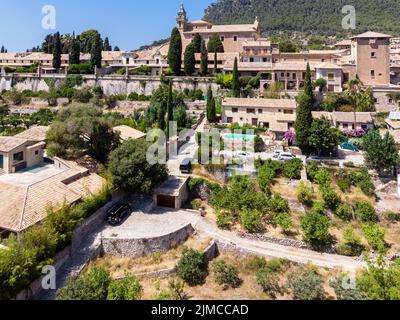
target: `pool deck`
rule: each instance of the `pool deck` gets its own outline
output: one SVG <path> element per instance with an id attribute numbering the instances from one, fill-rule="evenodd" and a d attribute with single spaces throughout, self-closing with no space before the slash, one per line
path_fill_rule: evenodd
<path id="1" fill-rule="evenodd" d="M 56 168 L 53 164 L 48 164 L 50 165 L 46 165 L 23 170 L 19 172 L 11 174 L 7 174 L 0 176 L 0 183 L 4 183 L 13 185 L 18 186 L 30 186 L 37 183 L 50 178 L 61 173 L 65 171 L 65 169 L 60 169 Z"/>

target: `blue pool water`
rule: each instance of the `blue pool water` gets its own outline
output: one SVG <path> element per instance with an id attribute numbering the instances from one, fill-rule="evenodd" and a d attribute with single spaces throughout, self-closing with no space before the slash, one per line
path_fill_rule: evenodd
<path id="1" fill-rule="evenodd" d="M 226 139 L 235 140 L 250 140 L 255 139 L 256 136 L 254 135 L 235 134 L 226 134 L 228 135 L 224 135 L 225 140 Z"/>

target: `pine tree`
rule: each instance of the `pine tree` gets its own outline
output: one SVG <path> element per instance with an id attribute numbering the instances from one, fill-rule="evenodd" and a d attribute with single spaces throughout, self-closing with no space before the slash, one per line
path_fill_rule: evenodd
<path id="1" fill-rule="evenodd" d="M 217 52 L 222 53 L 224 52 L 224 48 L 223 44 L 218 35 L 212 35 L 209 40 L 207 50 L 208 48 L 208 52 L 212 53 Z"/>
<path id="2" fill-rule="evenodd" d="M 235 98 L 239 98 L 240 96 L 240 85 L 238 67 L 238 60 L 235 56 L 233 71 L 232 86 L 232 91 L 233 95 Z"/>
<path id="3" fill-rule="evenodd" d="M 54 36 L 53 58 L 53 68 L 58 69 L 62 68 L 61 67 L 61 61 L 62 47 L 61 43 L 60 34 L 58 31 Z"/>
<path id="4" fill-rule="evenodd" d="M 195 67 L 196 63 L 195 54 L 193 43 L 190 43 L 186 48 L 184 56 L 184 70 L 186 75 L 190 76 L 194 74 L 195 72 Z"/>
<path id="5" fill-rule="evenodd" d="M 208 53 L 204 39 L 202 42 L 201 49 L 201 60 L 200 73 L 202 76 L 206 76 L 208 73 Z"/>
<path id="6" fill-rule="evenodd" d="M 91 62 L 92 68 L 96 68 L 94 67 L 101 68 L 102 66 L 102 45 L 101 38 L 100 34 L 97 34 L 94 39 L 94 41 L 91 49 Z"/>
<path id="7" fill-rule="evenodd" d="M 1 48 L 1 53 L 5 53 L 5 47 L 3 45 Z"/>
<path id="8" fill-rule="evenodd" d="M 308 140 L 311 126 L 313 121 L 312 112 L 312 100 L 305 92 L 301 92 L 296 99 L 297 103 L 297 114 L 295 123 L 296 139 L 298 145 L 304 154 L 308 155 L 310 151 Z"/>
<path id="9" fill-rule="evenodd" d="M 165 119 L 166 113 L 165 100 L 163 99 L 160 104 L 159 106 L 158 113 L 157 121 L 158 125 L 158 128 L 163 131 L 166 129 L 166 123 Z"/>
<path id="10" fill-rule="evenodd" d="M 307 67 L 305 75 L 304 84 L 304 91 L 307 96 L 311 98 L 310 99 L 313 106 L 315 100 L 314 97 L 314 92 L 313 88 L 312 77 L 309 63 L 307 63 Z"/>
<path id="11" fill-rule="evenodd" d="M 215 52 L 214 55 L 214 68 L 213 72 L 215 76 L 218 72 L 218 61 L 217 52 Z"/>
<path id="12" fill-rule="evenodd" d="M 173 112 L 174 107 L 173 104 L 173 94 L 172 83 L 172 79 L 170 79 L 169 82 L 168 92 L 167 101 L 167 122 L 166 126 L 167 130 L 167 137 L 169 140 L 169 134 L 170 134 L 169 130 L 170 122 L 174 121 Z"/>
<path id="13" fill-rule="evenodd" d="M 112 47 L 110 45 L 108 37 L 106 37 L 104 41 L 104 46 L 103 50 L 106 51 L 112 51 Z"/>
<path id="14" fill-rule="evenodd" d="M 181 72 L 182 62 L 182 41 L 181 36 L 179 31 L 176 27 L 172 30 L 170 44 L 168 55 L 168 60 L 169 66 L 172 71 L 174 75 L 179 76 Z"/>
<path id="15" fill-rule="evenodd" d="M 198 33 L 196 33 L 193 38 L 192 43 L 194 47 L 194 51 L 195 53 L 199 53 L 201 52 L 202 38 L 200 34 Z"/>
<path id="16" fill-rule="evenodd" d="M 115 46 L 114 49 L 114 51 L 119 52 L 120 50 L 121 49 L 117 46 Z"/>
<path id="17" fill-rule="evenodd" d="M 74 38 L 73 41 L 71 48 L 71 50 L 69 56 L 69 64 L 80 64 L 80 45 L 79 36 L 78 38 Z"/>

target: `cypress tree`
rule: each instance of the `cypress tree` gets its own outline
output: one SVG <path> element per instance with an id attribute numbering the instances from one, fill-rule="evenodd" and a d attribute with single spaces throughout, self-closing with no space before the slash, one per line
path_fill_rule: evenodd
<path id="1" fill-rule="evenodd" d="M 106 37 L 104 41 L 104 46 L 103 50 L 106 51 L 112 51 L 112 47 L 110 45 L 108 37 Z"/>
<path id="2" fill-rule="evenodd" d="M 201 49 L 201 60 L 200 73 L 202 76 L 206 76 L 208 72 L 208 53 L 204 39 L 202 42 Z"/>
<path id="3" fill-rule="evenodd" d="M 80 45 L 79 36 L 78 38 L 74 38 L 73 41 L 70 52 L 69 57 L 69 64 L 80 64 Z"/>
<path id="4" fill-rule="evenodd" d="M 305 75 L 304 84 L 304 91 L 306 95 L 310 98 L 312 104 L 314 104 L 314 93 L 313 88 L 312 77 L 309 63 L 307 63 L 307 67 Z"/>
<path id="5" fill-rule="evenodd" d="M 218 72 L 218 63 L 217 52 L 215 52 L 214 55 L 214 70 L 213 72 L 215 76 Z"/>
<path id="6" fill-rule="evenodd" d="M 195 70 L 196 61 L 195 56 L 194 46 L 191 42 L 186 48 L 184 56 L 184 70 L 186 75 L 190 76 L 194 74 Z"/>
<path id="7" fill-rule="evenodd" d="M 216 106 L 215 99 L 213 96 L 212 89 L 210 85 L 208 88 L 207 96 L 207 100 L 206 113 L 207 119 L 209 123 L 212 123 L 216 121 Z"/>
<path id="8" fill-rule="evenodd" d="M 101 38 L 100 34 L 97 34 L 94 39 L 94 41 L 91 50 L 91 63 L 93 70 L 95 67 L 100 68 L 102 67 L 102 47 Z"/>
<path id="9" fill-rule="evenodd" d="M 176 27 L 172 30 L 170 44 L 168 55 L 168 60 L 169 66 L 174 74 L 175 75 L 179 76 L 181 72 L 182 62 L 182 41 L 181 36 L 179 31 Z"/>
<path id="10" fill-rule="evenodd" d="M 114 49 L 114 51 L 119 52 L 120 50 L 121 49 L 117 46 L 115 46 Z"/>
<path id="11" fill-rule="evenodd" d="M 192 43 L 194 47 L 194 52 L 196 53 L 200 53 L 201 51 L 202 39 L 199 33 L 196 33 L 193 38 Z"/>
<path id="12" fill-rule="evenodd" d="M 54 36 L 53 58 L 53 68 L 58 69 L 62 68 L 61 67 L 61 56 L 62 52 L 61 41 L 59 32 L 57 32 Z"/>
<path id="13" fill-rule="evenodd" d="M 232 89 L 233 96 L 236 98 L 239 98 L 240 96 L 240 85 L 238 69 L 238 61 L 236 57 L 235 57 L 233 70 Z"/>
<path id="14" fill-rule="evenodd" d="M 173 113 L 173 94 L 172 83 L 172 79 L 170 79 L 169 82 L 168 90 L 167 103 L 167 122 L 166 126 L 167 130 L 167 137 L 169 140 L 169 128 L 170 122 L 174 120 Z"/>
<path id="15" fill-rule="evenodd" d="M 308 155 L 310 151 L 308 140 L 310 129 L 313 121 L 312 112 L 312 101 L 310 97 L 305 92 L 301 92 L 296 99 L 297 103 L 297 112 L 295 124 L 296 138 L 297 143 L 300 148 L 305 155 Z"/>
<path id="16" fill-rule="evenodd" d="M 158 128 L 163 131 L 166 129 L 166 123 L 165 119 L 166 113 L 165 100 L 162 100 L 159 106 L 158 113 L 157 121 L 158 125 Z"/>
<path id="17" fill-rule="evenodd" d="M 5 47 L 3 45 L 1 48 L 1 53 L 5 53 Z"/>
<path id="18" fill-rule="evenodd" d="M 208 52 L 213 52 L 211 53 L 218 52 L 222 53 L 224 52 L 224 48 L 223 44 L 218 35 L 214 35 L 210 37 L 208 44 Z"/>

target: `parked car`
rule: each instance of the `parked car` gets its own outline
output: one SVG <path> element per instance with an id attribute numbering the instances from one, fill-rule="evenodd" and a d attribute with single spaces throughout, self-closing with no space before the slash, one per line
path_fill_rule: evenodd
<path id="1" fill-rule="evenodd" d="M 357 152 L 359 151 L 359 149 L 351 143 L 349 142 L 345 142 L 340 145 L 340 147 L 341 149 L 346 150 Z"/>
<path id="2" fill-rule="evenodd" d="M 275 150 L 273 154 L 273 158 L 277 159 L 281 153 L 285 153 L 284 152 L 283 150 Z"/>
<path id="3" fill-rule="evenodd" d="M 293 154 L 289 152 L 283 152 L 278 156 L 278 160 L 282 161 L 286 161 L 296 159 L 296 156 Z"/>
<path id="4" fill-rule="evenodd" d="M 186 174 L 190 174 L 192 169 L 192 159 L 187 158 L 182 161 L 180 165 L 180 169 L 181 173 Z"/>
<path id="5" fill-rule="evenodd" d="M 120 224 L 123 220 L 125 216 L 129 214 L 131 207 L 132 206 L 126 203 L 115 204 L 111 209 L 108 210 L 107 215 L 107 223 L 112 226 L 116 226 Z"/>

